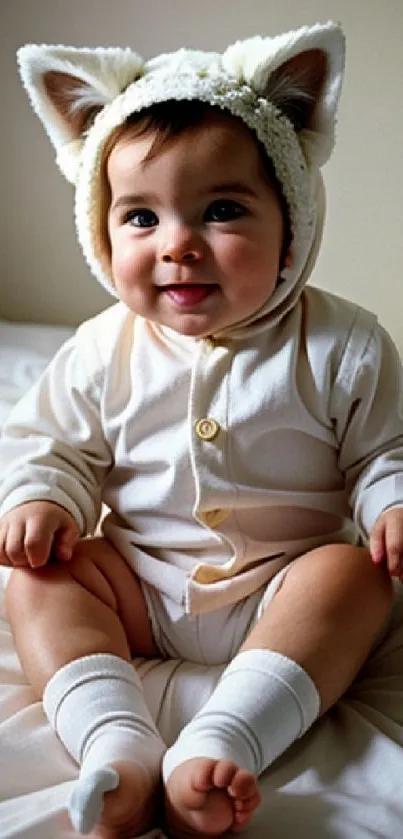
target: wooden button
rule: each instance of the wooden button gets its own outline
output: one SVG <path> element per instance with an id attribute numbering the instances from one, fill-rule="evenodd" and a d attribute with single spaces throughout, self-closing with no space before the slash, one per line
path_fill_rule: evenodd
<path id="1" fill-rule="evenodd" d="M 216 527 L 224 521 L 230 514 L 230 510 L 226 509 L 214 509 L 216 510 L 207 511 L 201 515 L 203 522 L 212 528 Z"/>
<path id="2" fill-rule="evenodd" d="M 219 423 L 213 419 L 209 418 L 202 418 L 196 422 L 195 427 L 195 431 L 199 438 L 205 441 L 210 441 L 214 439 L 217 435 L 220 429 Z"/>

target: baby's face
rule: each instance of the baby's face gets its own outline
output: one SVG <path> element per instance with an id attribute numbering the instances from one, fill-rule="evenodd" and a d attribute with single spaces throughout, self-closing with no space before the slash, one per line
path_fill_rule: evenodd
<path id="1" fill-rule="evenodd" d="M 248 130 L 226 115 L 214 115 L 203 128 L 182 134 L 149 161 L 143 162 L 152 144 L 152 137 L 119 140 L 108 159 L 107 172 L 111 193 L 111 203 L 108 216 L 112 269 L 117 294 L 132 311 L 182 334 L 195 337 L 205 337 L 227 328 L 256 312 L 272 294 L 277 282 L 283 235 L 283 218 L 275 192 L 263 178 L 258 148 Z"/>

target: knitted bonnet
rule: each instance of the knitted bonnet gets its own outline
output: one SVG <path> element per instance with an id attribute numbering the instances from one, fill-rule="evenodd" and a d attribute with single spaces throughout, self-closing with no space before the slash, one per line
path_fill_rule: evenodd
<path id="1" fill-rule="evenodd" d="M 279 284 L 270 301 L 270 310 L 280 314 L 289 308 L 307 280 L 317 253 L 323 222 L 323 193 L 320 168 L 330 156 L 334 142 L 335 117 L 344 69 L 344 38 L 339 26 L 331 22 L 306 27 L 274 37 L 253 37 L 229 46 L 222 54 L 184 49 L 146 61 L 129 48 L 83 48 L 28 44 L 18 50 L 18 61 L 22 80 L 34 109 L 41 120 L 56 150 L 57 162 L 65 177 L 76 186 L 76 224 L 78 238 L 92 273 L 109 292 L 115 293 L 107 249 L 101 245 L 105 225 L 101 186 L 103 149 L 113 131 L 131 115 L 160 102 L 196 100 L 218 107 L 241 119 L 257 136 L 270 158 L 288 208 L 292 237 L 292 264 L 282 271 L 283 282 Z"/>

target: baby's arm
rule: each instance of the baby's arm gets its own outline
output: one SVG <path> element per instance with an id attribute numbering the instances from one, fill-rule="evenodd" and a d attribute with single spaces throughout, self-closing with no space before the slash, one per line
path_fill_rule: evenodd
<path id="1" fill-rule="evenodd" d="M 30 566 L 34 568 L 40 567 L 46 564 L 52 554 L 60 560 L 70 560 L 75 543 L 80 536 L 79 527 L 71 515 L 63 508 L 53 502 L 45 501 L 32 501 L 13 508 L 0 519 L 0 565 L 13 566 Z"/>
<path id="2" fill-rule="evenodd" d="M 403 370 L 399 354 L 392 340 L 382 327 L 376 324 L 369 336 L 364 329 L 357 339 L 351 340 L 347 359 L 337 377 L 337 385 L 332 394 L 331 415 L 335 417 L 336 436 L 340 440 L 339 467 L 350 495 L 350 503 L 357 531 L 364 545 L 368 545 L 374 564 L 385 563 L 391 576 L 403 578 Z M 352 353 L 358 341 L 364 347 L 363 351 Z"/>
<path id="3" fill-rule="evenodd" d="M 104 432 L 101 416 L 101 406 L 104 369 L 93 345 L 95 341 L 90 333 L 90 324 L 84 324 L 73 338 L 63 345 L 39 380 L 13 408 L 4 424 L 0 440 L 0 523 L 2 534 L 2 562 L 10 563 L 10 550 L 4 548 L 4 529 L 11 533 L 6 539 L 14 544 L 12 556 L 22 557 L 21 539 L 26 536 L 31 540 L 31 526 L 37 534 L 38 519 L 33 520 L 33 503 L 46 502 L 46 521 L 40 523 L 41 543 L 46 530 L 53 534 L 71 526 L 72 521 L 77 522 L 81 536 L 93 533 L 99 519 L 103 486 L 113 461 L 112 453 Z M 40 561 L 45 562 L 44 550 L 40 549 Z M 24 512 L 22 524 L 18 510 Z M 59 519 L 54 522 L 55 510 Z M 25 510 L 29 510 L 26 524 Z"/>
<path id="4" fill-rule="evenodd" d="M 369 544 L 371 556 L 374 563 L 378 564 L 385 560 L 389 571 L 390 575 L 399 578 L 403 581 L 403 507 L 395 507 L 387 510 L 380 515 L 375 524 L 370 534 L 370 542 Z"/>

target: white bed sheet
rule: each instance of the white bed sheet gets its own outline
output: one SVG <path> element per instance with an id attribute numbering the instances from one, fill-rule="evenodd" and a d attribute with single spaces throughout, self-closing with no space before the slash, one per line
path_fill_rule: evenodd
<path id="1" fill-rule="evenodd" d="M 389 633 L 373 653 L 346 696 L 273 766 L 262 778 L 263 803 L 250 826 L 240 834 L 247 839 L 384 839 L 399 839 L 403 832 L 403 597 L 399 588 Z M 4 610 L 4 590 L 7 574 L 4 569 L 0 571 L 0 839 L 78 839 L 67 818 L 66 803 L 77 776 L 77 768 L 52 731 L 21 670 Z M 136 661 L 150 708 L 167 742 L 171 742 L 183 725 L 207 699 L 220 673 L 220 668 L 207 668 L 186 663 L 153 661 Z M 0 324 L 0 404 L 6 408 L 40 372 L 47 360 L 70 331 L 37 326 L 13 326 Z M 12 353 L 18 375 L 15 381 L 10 379 Z"/>
<path id="2" fill-rule="evenodd" d="M 60 346 L 73 332 L 73 328 L 65 327 L 47 326 L 40 324 L 18 324 L 0 320 L 0 428 L 12 405 L 22 396 L 40 375 L 52 356 Z"/>

